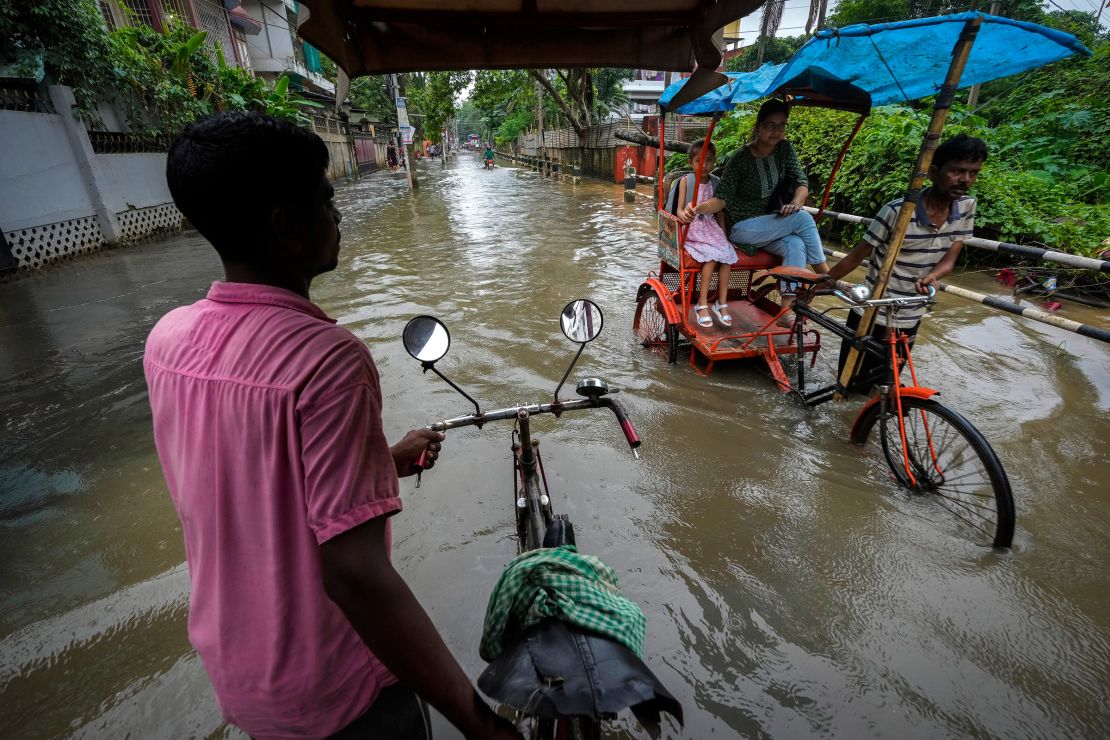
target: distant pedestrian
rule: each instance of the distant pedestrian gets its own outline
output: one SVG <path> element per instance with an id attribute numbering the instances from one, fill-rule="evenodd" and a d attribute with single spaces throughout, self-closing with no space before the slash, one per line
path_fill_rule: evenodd
<path id="1" fill-rule="evenodd" d="M 399 168 L 399 160 L 397 148 L 394 144 L 390 143 L 387 148 L 387 165 L 390 172 L 397 172 Z"/>

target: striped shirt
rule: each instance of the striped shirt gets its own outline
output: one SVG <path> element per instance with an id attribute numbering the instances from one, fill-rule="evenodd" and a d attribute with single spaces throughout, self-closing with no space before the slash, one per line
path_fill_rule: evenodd
<path id="1" fill-rule="evenodd" d="M 948 219 L 938 227 L 931 223 L 925 208 L 926 189 L 917 202 L 914 215 L 909 222 L 899 255 L 886 290 L 886 297 L 918 295 L 915 282 L 929 274 L 954 244 L 973 235 L 976 200 L 965 195 L 952 202 Z M 887 241 L 903 202 L 901 198 L 885 204 L 877 213 L 863 239 L 874 247 L 866 280 L 869 289 L 874 290 L 887 251 Z M 917 325 L 927 310 L 925 305 L 898 310 L 894 323 L 899 328 L 911 328 Z M 876 319 L 878 324 L 887 325 L 884 311 L 880 310 Z M 853 309 L 862 315 L 863 309 Z"/>

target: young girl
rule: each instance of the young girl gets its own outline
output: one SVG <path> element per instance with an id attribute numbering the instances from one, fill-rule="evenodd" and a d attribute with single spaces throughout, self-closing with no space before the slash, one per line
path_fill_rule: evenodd
<path id="1" fill-rule="evenodd" d="M 736 261 L 736 251 L 724 232 L 724 218 L 721 212 L 713 214 L 698 214 L 689 224 L 684 249 L 694 260 L 702 264 L 699 298 L 699 303 L 695 307 L 698 325 L 705 327 L 712 327 L 713 321 L 710 310 L 725 327 L 731 326 L 732 321 L 727 304 L 727 292 L 732 263 Z M 677 209 L 678 213 L 689 202 L 693 193 L 698 161 L 704 140 L 698 140 L 690 145 L 688 156 L 690 167 L 694 172 L 679 179 L 677 185 Z M 702 170 L 702 178 L 697 189 L 698 203 L 702 203 L 714 197 L 715 187 L 709 172 L 715 167 L 716 153 L 715 144 L 709 142 Z M 707 303 L 710 279 L 714 268 L 718 268 L 718 298 L 711 308 Z"/>

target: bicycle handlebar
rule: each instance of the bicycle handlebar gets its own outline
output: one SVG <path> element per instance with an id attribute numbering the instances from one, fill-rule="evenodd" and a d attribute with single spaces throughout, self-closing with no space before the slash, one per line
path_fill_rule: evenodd
<path id="1" fill-rule="evenodd" d="M 928 293 L 923 295 L 875 299 L 870 299 L 861 302 L 853 300 L 850 296 L 845 293 L 838 282 L 838 287 L 829 292 L 847 305 L 854 307 L 878 307 L 883 306 L 908 307 L 933 302 L 937 291 L 933 285 L 926 286 Z"/>
<path id="2" fill-rule="evenodd" d="M 481 426 L 488 422 L 518 418 L 521 411 L 527 412 L 529 416 L 552 413 L 558 416 L 564 412 L 603 407 L 612 410 L 631 449 L 635 450 L 641 445 L 641 441 L 621 402 L 614 398 L 603 397 L 596 399 L 586 399 L 554 402 L 545 404 L 531 404 L 488 411 L 481 414 L 473 414 L 437 421 L 430 425 L 431 429 L 442 432 L 467 426 Z"/>

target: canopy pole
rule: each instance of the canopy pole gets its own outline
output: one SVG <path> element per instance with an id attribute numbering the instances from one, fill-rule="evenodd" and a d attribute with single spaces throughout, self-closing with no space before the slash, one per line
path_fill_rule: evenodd
<path id="1" fill-rule="evenodd" d="M 937 96 L 934 110 L 915 165 L 906 194 L 888 241 L 884 261 L 872 293 L 873 298 L 882 298 L 900 253 L 904 237 L 910 220 L 914 215 L 924 182 L 971 49 L 982 21 L 982 15 L 978 14 L 965 23 L 953 52 L 953 56 L 944 82 Z M 861 351 L 854 346 L 850 350 L 843 369 L 838 379 L 838 389 L 833 398 L 839 401 L 844 399 L 846 390 L 857 373 L 861 357 Z M 869 336 L 874 327 L 878 309 L 872 306 L 866 309 L 856 333 L 857 338 Z"/>
<path id="2" fill-rule="evenodd" d="M 658 153 L 658 174 L 656 186 L 658 203 L 657 210 L 663 210 L 665 206 L 665 201 L 666 195 L 663 191 L 664 167 L 666 155 L 665 144 L 665 130 L 666 110 L 661 106 L 659 106 L 659 135 L 658 140 L 659 144 Z"/>
<path id="3" fill-rule="evenodd" d="M 850 135 L 841 150 L 834 166 L 831 172 L 825 188 L 819 209 L 815 218 L 820 218 L 826 207 L 830 196 L 831 188 L 833 184 L 847 152 L 859 131 L 869 113 L 869 111 L 860 115 Z"/>
<path id="4" fill-rule="evenodd" d="M 713 131 L 720 117 L 718 112 L 713 117 L 703 142 L 702 149 L 695 170 L 695 180 L 693 190 L 689 195 L 689 202 L 696 204 L 706 155 Z M 690 224 L 680 222 L 678 226 L 677 239 L 678 261 L 680 266 L 680 280 L 685 283 L 684 267 L 688 258 L 684 250 Z M 690 279 L 689 290 L 682 290 L 682 301 L 681 308 L 683 317 L 689 316 L 690 304 L 697 277 L 691 274 Z"/>

